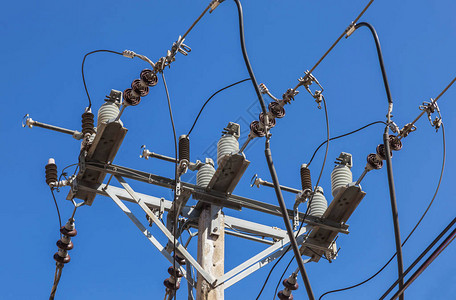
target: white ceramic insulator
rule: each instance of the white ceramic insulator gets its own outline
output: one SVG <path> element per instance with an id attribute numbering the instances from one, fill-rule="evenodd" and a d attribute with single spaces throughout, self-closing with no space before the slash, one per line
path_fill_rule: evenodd
<path id="1" fill-rule="evenodd" d="M 239 150 L 239 143 L 236 137 L 232 135 L 228 134 L 227 135 L 223 135 L 220 139 L 217 144 L 217 165 L 220 165 L 220 159 L 224 156 L 231 153 L 237 153 Z"/>
<path id="2" fill-rule="evenodd" d="M 331 186 L 332 196 L 335 197 L 341 188 L 345 186 L 353 181 L 351 169 L 348 166 L 344 165 L 337 165 L 334 169 L 331 174 Z"/>
<path id="3" fill-rule="evenodd" d="M 321 217 L 323 215 L 327 208 L 327 201 L 323 193 L 323 189 L 320 187 L 316 187 L 315 189 L 315 193 L 311 202 L 309 211 L 309 215 L 317 217 Z"/>
<path id="4" fill-rule="evenodd" d="M 113 102 L 107 101 L 100 108 L 98 112 L 97 125 L 97 127 L 99 127 L 101 123 L 107 123 L 107 121 L 113 119 L 117 118 L 117 117 L 119 113 L 119 106 Z"/>
<path id="5" fill-rule="evenodd" d="M 209 163 L 207 163 L 200 167 L 200 168 L 197 173 L 197 179 L 196 177 L 197 185 L 204 188 L 206 188 L 207 187 L 215 173 L 215 169 L 213 165 Z"/>

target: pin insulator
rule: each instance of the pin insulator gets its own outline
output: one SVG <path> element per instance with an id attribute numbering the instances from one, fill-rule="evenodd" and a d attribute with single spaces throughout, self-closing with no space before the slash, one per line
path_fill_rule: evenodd
<path id="1" fill-rule="evenodd" d="M 178 290 L 180 287 L 180 282 L 176 281 L 177 282 L 170 282 L 172 281 L 168 278 L 164 280 L 164 284 L 167 289 L 172 290 Z"/>
<path id="2" fill-rule="evenodd" d="M 176 269 L 172 266 L 168 268 L 168 272 L 172 277 L 177 276 L 177 278 L 179 278 L 183 277 L 183 273 L 179 270 L 181 269 Z"/>
<path id="3" fill-rule="evenodd" d="M 181 135 L 179 138 L 179 161 L 184 160 L 190 161 L 190 152 L 189 137 L 186 135 Z"/>
<path id="4" fill-rule="evenodd" d="M 56 164 L 53 162 L 49 162 L 45 167 L 45 174 L 46 184 L 49 185 L 50 183 L 58 181 L 58 173 Z"/>
<path id="5" fill-rule="evenodd" d="M 290 283 L 288 278 L 284 280 L 282 284 L 289 290 L 297 290 L 299 287 L 298 283 L 296 281 L 294 284 Z"/>
<path id="6" fill-rule="evenodd" d="M 386 148 L 384 144 L 379 144 L 376 149 L 377 154 L 379 158 L 383 159 L 381 160 L 386 160 Z M 392 158 L 392 152 L 390 149 L 390 154 Z"/>
<path id="7" fill-rule="evenodd" d="M 311 175 L 310 170 L 305 163 L 301 167 L 300 171 L 302 188 L 303 191 L 307 190 L 312 191 Z"/>
<path id="8" fill-rule="evenodd" d="M 283 294 L 283 291 L 279 291 L 278 295 L 277 295 L 280 300 L 293 300 L 294 298 L 292 294 L 291 294 L 288 296 Z"/>
<path id="9" fill-rule="evenodd" d="M 174 256 L 173 256 L 178 264 L 181 265 L 186 265 L 186 261 L 185 257 L 183 257 L 178 254 L 174 254 Z"/>
<path id="10" fill-rule="evenodd" d="M 87 134 L 91 134 L 95 133 L 94 126 L 94 114 L 90 111 L 92 110 L 88 109 L 82 115 L 82 131 L 83 135 Z"/>

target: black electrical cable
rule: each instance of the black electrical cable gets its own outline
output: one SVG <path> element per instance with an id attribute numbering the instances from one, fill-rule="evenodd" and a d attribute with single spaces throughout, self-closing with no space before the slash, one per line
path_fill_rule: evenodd
<path id="1" fill-rule="evenodd" d="M 161 73 L 166 93 L 169 111 L 170 119 L 172 127 L 174 140 L 175 152 L 175 181 L 176 185 L 177 185 L 178 179 L 178 157 L 177 138 L 174 121 L 172 111 L 170 98 L 168 89 L 163 70 Z M 174 251 L 173 260 L 173 265 L 174 275 L 177 279 L 176 266 L 176 237 L 177 223 L 178 215 L 176 214 L 174 222 L 173 239 L 173 253 Z M 176 200 L 176 190 L 177 186 L 176 186 L 174 190 L 173 189 L 174 195 L 174 199 L 173 201 L 175 204 Z M 176 294 L 176 290 L 174 290 L 174 299 L 177 299 Z"/>
<path id="2" fill-rule="evenodd" d="M 61 217 L 57 201 L 54 193 L 54 190 L 51 186 L 50 190 L 54 201 L 58 216 L 59 222 L 59 228 L 63 227 L 62 226 Z"/>
<path id="3" fill-rule="evenodd" d="M 388 125 L 383 121 L 375 121 L 355 130 L 338 136 L 330 138 L 329 141 L 335 140 L 341 138 L 355 133 L 373 125 L 377 124 L 381 124 Z M 309 167 L 319 149 L 325 144 L 328 142 L 326 141 L 324 141 L 317 147 L 308 163 L 307 162 L 307 167 Z"/>
<path id="4" fill-rule="evenodd" d="M 406 282 L 402 288 L 397 292 L 394 295 L 390 300 L 394 300 L 401 296 L 408 287 L 412 284 L 415 279 L 419 277 L 430 264 L 441 254 L 449 244 L 453 243 L 452 242 L 456 237 L 456 227 L 451 233 L 437 248 L 415 272 Z"/>
<path id="5" fill-rule="evenodd" d="M 82 78 L 85 90 L 88 98 L 89 104 L 88 108 L 90 109 L 92 105 L 91 99 L 86 85 L 84 73 L 84 64 L 87 56 L 91 55 L 92 54 L 100 52 L 104 52 L 116 54 L 123 56 L 123 54 L 119 52 L 110 50 L 94 50 L 96 51 L 92 51 L 86 54 L 85 55 L 82 62 L 82 69 L 81 67 L 82 74 Z"/>
<path id="6" fill-rule="evenodd" d="M 391 157 L 389 141 L 389 128 L 387 125 L 383 135 L 383 139 L 385 147 L 387 171 L 388 182 L 392 215 L 394 228 L 395 242 L 397 258 L 398 277 L 401 277 L 403 273 L 403 258 L 402 254 L 400 230 L 399 223 L 395 188 Z M 385 89 L 389 105 L 387 118 L 390 123 L 391 113 L 393 103 L 389 85 L 384 64 L 381 48 L 378 36 L 374 28 L 370 23 L 362 22 L 355 25 L 355 30 L 363 26 L 368 27 L 374 39 L 375 43 Z M 400 289 L 403 287 L 403 279 L 399 284 Z M 404 296 L 402 293 L 400 300 L 404 300 Z"/>
<path id="7" fill-rule="evenodd" d="M 432 198 L 426 209 L 420 218 L 406 238 L 402 244 L 403 247 L 420 224 L 428 212 L 434 201 L 438 193 L 441 183 L 443 177 L 446 159 L 446 143 L 444 126 L 442 122 L 442 137 L 443 151 L 442 166 L 437 186 Z M 357 284 L 344 288 L 333 290 L 326 292 L 320 296 L 319 300 L 321 300 L 325 295 L 333 293 L 342 291 L 349 290 L 362 285 L 374 278 L 384 270 L 391 262 L 395 258 L 396 252 L 378 271 L 371 276 L 365 280 Z"/>
<path id="8" fill-rule="evenodd" d="M 231 87 L 246 81 L 251 80 L 250 78 L 247 78 L 234 83 L 224 87 L 225 88 L 220 89 L 211 95 L 206 101 L 201 108 L 192 126 L 187 135 L 188 136 L 189 136 L 197 122 L 203 110 L 210 100 L 216 95 L 220 92 Z"/>
<path id="9" fill-rule="evenodd" d="M 276 286 L 274 293 L 273 300 L 275 299 L 278 292 L 278 289 L 283 278 L 287 271 L 294 259 L 294 256 L 289 262 L 282 274 Z"/>
<path id="10" fill-rule="evenodd" d="M 274 186 L 277 197 L 287 231 L 299 267 L 308 295 L 311 300 L 315 299 L 302 261 L 297 243 L 292 231 L 292 230 L 287 211 L 276 172 L 273 163 L 269 140 L 270 136 L 267 135 L 265 145 L 265 155 Z M 241 48 L 245 64 L 255 89 L 264 116 L 267 116 L 266 106 L 259 88 L 251 66 L 248 57 L 245 45 L 244 34 L 243 13 L 241 4 L 239 0 L 234 0 L 237 6 L 238 13 L 240 40 Z"/>
<path id="11" fill-rule="evenodd" d="M 329 119 L 327 111 L 327 107 L 326 102 L 324 96 L 323 98 L 324 107 L 325 113 L 325 118 L 327 135 L 326 148 L 325 154 L 322 166 L 320 170 L 319 176 L 315 186 L 318 186 L 319 183 L 323 172 L 324 170 L 325 163 L 327 159 L 327 156 L 329 148 L 330 135 L 329 126 Z M 289 245 L 286 250 L 276 262 L 273 266 L 268 274 L 267 278 L 266 278 L 262 288 L 259 293 L 256 299 L 257 299 L 261 296 L 262 292 L 268 281 L 270 276 L 277 265 L 284 256 L 289 250 L 291 246 L 292 245 Z M 310 209 L 310 205 L 313 199 L 314 194 L 313 193 L 311 197 L 309 200 L 306 211 L 305 211 L 303 219 L 305 219 L 306 218 L 308 214 Z M 295 236 L 296 239 L 298 236 L 303 226 L 304 222 L 302 221 L 298 230 Z M 292 258 L 289 264 L 290 264 L 293 259 L 294 258 Z"/>
<path id="12" fill-rule="evenodd" d="M 404 277 L 414 268 L 419 261 L 423 258 L 446 233 L 447 231 L 451 229 L 456 222 L 456 218 L 454 218 L 450 223 L 428 246 L 415 260 L 407 269 L 404 273 L 403 276 Z M 394 288 L 398 283 L 399 279 L 393 283 L 390 287 L 379 299 L 379 300 L 383 300 Z"/>

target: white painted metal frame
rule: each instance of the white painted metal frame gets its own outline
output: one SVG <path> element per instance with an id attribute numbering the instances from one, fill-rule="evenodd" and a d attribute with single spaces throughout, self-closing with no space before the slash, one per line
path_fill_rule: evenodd
<path id="1" fill-rule="evenodd" d="M 188 264 L 192 265 L 201 276 L 215 287 L 224 284 L 224 288 L 227 288 L 273 261 L 289 250 L 289 237 L 283 234 L 282 230 L 278 230 L 276 234 L 276 238 L 281 238 L 280 240 L 256 255 L 229 271 L 219 278 L 215 278 L 203 269 L 201 266 L 181 244 L 176 240 L 176 248 L 185 258 Z M 123 191 L 126 191 L 133 201 L 141 207 L 142 209 L 165 235 L 169 241 L 174 242 L 174 236 L 151 210 L 146 202 L 141 199 L 142 194 L 137 194 L 125 181 L 121 176 L 115 175 L 116 178 L 125 190 L 109 187 L 105 185 L 102 191 L 112 199 L 132 221 L 155 247 L 171 262 L 173 262 L 173 258 L 165 249 L 161 244 L 134 215 L 119 198 L 117 194 L 122 194 L 122 198 L 127 198 Z M 306 233 L 312 226 L 306 226 L 300 230 L 296 238 L 298 243 L 302 244 L 306 237 Z M 269 227 L 267 226 L 243 220 L 238 226 L 253 227 Z M 195 287 L 196 285 L 193 278 L 189 277 L 185 269 L 180 265 L 180 269 L 191 286 Z M 153 198 L 154 202 L 159 205 L 160 198 Z M 230 218 L 230 221 L 236 223 L 236 218 Z M 166 202 L 165 207 L 170 206 Z M 308 258 L 305 262 L 309 262 Z"/>

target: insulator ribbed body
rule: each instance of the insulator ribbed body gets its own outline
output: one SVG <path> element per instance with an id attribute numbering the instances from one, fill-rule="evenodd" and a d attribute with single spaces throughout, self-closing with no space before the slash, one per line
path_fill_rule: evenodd
<path id="1" fill-rule="evenodd" d="M 103 123 L 107 123 L 108 120 L 115 119 L 119 114 L 119 107 L 117 104 L 110 101 L 107 101 L 102 105 L 98 111 L 97 120 L 97 127 L 98 127 Z"/>
<path id="2" fill-rule="evenodd" d="M 196 182 L 197 180 L 197 185 L 201 187 L 206 188 L 211 180 L 215 173 L 215 169 L 213 165 L 209 163 L 207 163 L 200 167 L 200 168 L 197 173 L 197 177 Z"/>
<path id="3" fill-rule="evenodd" d="M 226 134 L 228 135 L 223 135 L 220 139 L 217 144 L 217 165 L 221 164 L 220 163 L 220 159 L 224 156 L 231 153 L 237 153 L 239 150 L 239 143 L 236 137 L 232 136 L 234 135 Z"/>
<path id="4" fill-rule="evenodd" d="M 344 165 L 336 165 L 334 169 L 331 174 L 331 186 L 332 196 L 335 197 L 341 188 L 345 186 L 353 181 L 351 169 L 348 166 Z"/>
<path id="5" fill-rule="evenodd" d="M 52 182 L 56 182 L 58 179 L 58 173 L 56 164 L 53 162 L 53 158 L 51 162 L 51 159 L 50 161 L 45 167 L 45 174 L 46 184 L 48 184 L 48 185 Z"/>
<path id="6" fill-rule="evenodd" d="M 89 109 L 82 114 L 82 131 L 83 135 L 87 134 L 88 133 L 90 134 L 95 133 L 94 126 L 94 116 L 90 109 Z"/>
<path id="7" fill-rule="evenodd" d="M 190 151 L 189 138 L 187 135 L 183 135 L 179 137 L 179 161 L 184 160 L 190 161 Z"/>
<path id="8" fill-rule="evenodd" d="M 307 190 L 312 191 L 312 187 L 310 170 L 305 163 L 301 166 L 300 173 L 301 177 L 302 189 L 303 191 Z"/>
<path id="9" fill-rule="evenodd" d="M 327 208 L 327 201 L 323 193 L 323 189 L 320 187 L 316 187 L 315 189 L 315 193 L 310 204 L 309 215 L 317 217 L 321 217 L 323 215 Z"/>

